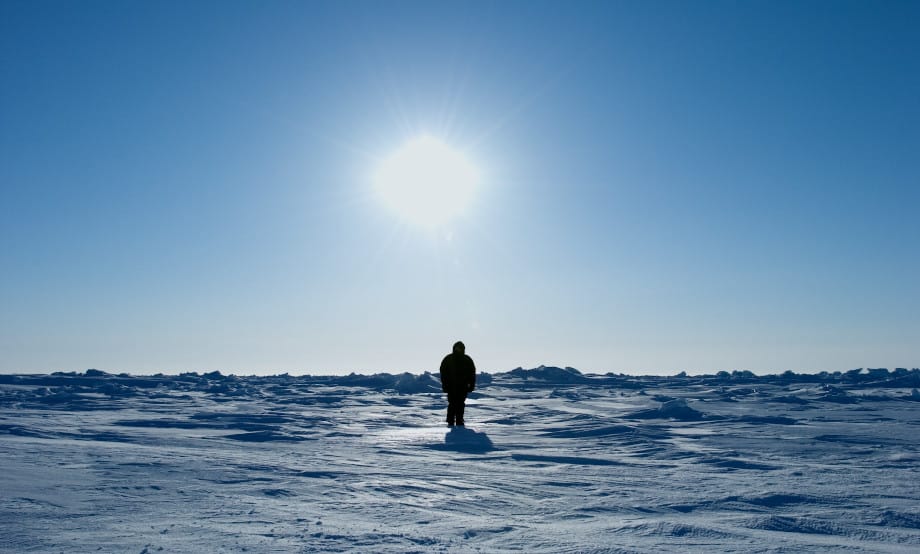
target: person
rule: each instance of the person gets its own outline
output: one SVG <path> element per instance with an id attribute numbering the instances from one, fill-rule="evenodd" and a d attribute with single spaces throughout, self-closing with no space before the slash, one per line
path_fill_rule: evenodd
<path id="1" fill-rule="evenodd" d="M 443 392 L 447 394 L 448 401 L 447 416 L 447 426 L 464 426 L 464 416 L 466 395 L 475 389 L 476 376 L 474 363 L 470 356 L 465 354 L 465 346 L 463 342 L 459 341 L 453 345 L 452 353 L 445 356 L 440 365 L 440 374 Z"/>

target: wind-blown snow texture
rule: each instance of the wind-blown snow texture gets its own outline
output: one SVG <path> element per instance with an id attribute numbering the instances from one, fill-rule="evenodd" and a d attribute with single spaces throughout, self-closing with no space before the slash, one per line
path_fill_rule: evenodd
<path id="1" fill-rule="evenodd" d="M 698 377 L 585 376 L 572 369 L 543 368 L 480 376 L 480 388 L 468 401 L 468 428 L 448 430 L 442 423 L 445 405 L 436 376 L 428 374 L 327 377 L 237 377 L 218 374 L 140 377 L 102 373 L 0 376 L 0 551 L 223 552 L 505 552 L 783 552 L 787 551 L 916 552 L 920 549 L 920 370 L 874 370 L 832 374 L 757 377 L 745 371 Z"/>

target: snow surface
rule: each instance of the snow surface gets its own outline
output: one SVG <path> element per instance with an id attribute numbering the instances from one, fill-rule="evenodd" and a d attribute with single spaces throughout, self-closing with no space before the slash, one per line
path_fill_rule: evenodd
<path id="1" fill-rule="evenodd" d="M 541 368 L 480 376 L 481 387 L 468 401 L 466 429 L 443 426 L 445 403 L 435 375 L 354 375 L 339 377 L 237 377 L 218 374 L 140 377 L 102 373 L 0 376 L 0 552 L 511 552 L 916 552 L 920 551 L 920 370 L 874 370 L 832 374 L 756 377 L 746 371 L 699 377 L 586 376 L 571 368 Z"/>

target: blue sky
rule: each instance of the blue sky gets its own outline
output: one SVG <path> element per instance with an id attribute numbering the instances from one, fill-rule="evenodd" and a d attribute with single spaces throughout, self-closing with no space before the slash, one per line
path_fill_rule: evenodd
<path id="1" fill-rule="evenodd" d="M 920 5 L 915 2 L 419 2 L 5 2 L 0 5 L 0 372 L 100 369 L 140 373 L 217 370 L 239 373 L 309 373 L 434 370 L 453 342 L 461 338 L 481 369 L 495 371 L 546 364 L 569 365 L 590 372 L 672 373 L 745 369 L 762 372 L 917 366 L 920 356 Z M 483 176 L 468 212 L 431 231 L 401 220 L 372 194 L 372 174 L 386 155 L 423 132 L 464 152 Z"/>

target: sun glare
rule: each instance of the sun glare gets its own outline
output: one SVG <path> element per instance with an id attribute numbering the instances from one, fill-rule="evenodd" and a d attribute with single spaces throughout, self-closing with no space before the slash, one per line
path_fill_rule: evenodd
<path id="1" fill-rule="evenodd" d="M 478 172 L 465 156 L 434 137 L 423 135 L 408 142 L 385 159 L 377 170 L 374 181 L 376 191 L 386 205 L 408 222 L 432 229 L 443 224 L 462 213 L 471 201 L 479 180 Z"/>

